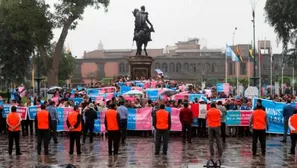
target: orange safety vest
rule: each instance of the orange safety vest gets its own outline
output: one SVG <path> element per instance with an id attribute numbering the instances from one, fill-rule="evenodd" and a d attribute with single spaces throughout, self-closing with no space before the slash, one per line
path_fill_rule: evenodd
<path id="1" fill-rule="evenodd" d="M 7 117 L 7 122 L 9 125 L 8 124 L 8 130 L 10 131 L 14 131 L 15 132 L 20 131 L 20 125 L 13 130 L 12 129 L 13 126 L 14 128 L 21 120 L 21 119 L 18 113 L 14 112 L 12 112 L 8 114 Z M 9 126 L 10 124 L 12 127 Z"/>
<path id="2" fill-rule="evenodd" d="M 108 109 L 110 110 L 107 110 L 105 115 L 106 119 L 107 125 L 108 128 L 106 128 L 108 132 L 109 131 L 118 131 L 119 129 L 117 118 L 117 111 L 112 109 Z"/>
<path id="3" fill-rule="evenodd" d="M 296 134 L 297 132 L 297 114 L 295 114 L 291 116 L 290 119 L 290 123 L 293 128 L 294 126 L 295 131 L 291 131 L 293 130 L 289 131 L 292 133 L 290 134 Z"/>
<path id="4" fill-rule="evenodd" d="M 49 129 L 49 115 L 50 115 L 48 111 L 44 110 L 39 110 L 41 111 L 38 111 L 36 115 L 37 115 L 37 121 L 38 121 L 37 125 L 38 129 L 45 130 Z"/>
<path id="5" fill-rule="evenodd" d="M 169 116 L 169 112 L 165 111 L 167 110 L 161 109 L 157 111 L 156 114 L 156 128 L 162 130 L 167 130 L 169 127 L 168 120 Z"/>
<path id="6" fill-rule="evenodd" d="M 68 121 L 71 127 L 73 127 L 77 122 L 77 117 L 79 114 L 80 113 L 75 111 L 71 113 L 70 113 L 68 117 Z M 69 130 L 72 131 L 78 131 L 78 132 L 82 131 L 82 126 L 81 122 L 80 122 L 78 127 L 73 130 Z"/>
<path id="7" fill-rule="evenodd" d="M 215 108 L 212 108 L 207 111 L 207 115 L 208 127 L 220 127 L 221 125 L 220 118 L 221 120 L 221 114 L 220 110 Z"/>
<path id="8" fill-rule="evenodd" d="M 254 111 L 253 116 L 253 129 L 258 130 L 265 130 L 266 126 L 266 113 L 265 111 L 261 109 L 258 109 Z"/>

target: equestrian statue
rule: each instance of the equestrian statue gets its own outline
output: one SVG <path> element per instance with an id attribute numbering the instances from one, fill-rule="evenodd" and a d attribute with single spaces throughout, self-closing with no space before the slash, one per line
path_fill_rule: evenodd
<path id="1" fill-rule="evenodd" d="M 151 36 L 151 32 L 155 32 L 153 26 L 149 20 L 148 17 L 148 12 L 145 11 L 145 6 L 141 6 L 141 10 L 139 12 L 139 9 L 134 9 L 134 11 L 132 12 L 135 18 L 135 24 L 134 33 L 133 42 L 136 41 L 137 49 L 136 56 L 141 56 L 142 54 L 142 47 L 144 44 L 144 51 L 146 56 L 148 56 L 146 49 L 147 45 L 149 41 L 152 41 Z M 147 25 L 149 24 L 150 26 Z"/>

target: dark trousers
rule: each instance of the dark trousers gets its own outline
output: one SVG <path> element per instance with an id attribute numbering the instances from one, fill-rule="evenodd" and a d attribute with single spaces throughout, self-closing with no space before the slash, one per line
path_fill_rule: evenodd
<path id="1" fill-rule="evenodd" d="M 6 118 L 2 118 L 2 116 L 0 116 L 1 118 L 1 134 L 2 132 L 6 134 L 7 133 L 7 129 Z"/>
<path id="2" fill-rule="evenodd" d="M 29 134 L 29 130 L 30 130 L 30 134 L 33 135 L 33 121 L 28 119 L 26 120 L 22 120 L 21 124 L 22 126 L 22 135 L 25 136 Z"/>
<path id="3" fill-rule="evenodd" d="M 112 152 L 112 147 L 113 149 L 114 154 L 118 154 L 119 146 L 120 135 L 120 131 L 108 131 L 108 152 L 111 156 Z"/>
<path id="4" fill-rule="evenodd" d="M 80 154 L 81 152 L 81 147 L 80 140 L 81 132 L 79 131 L 71 131 L 69 132 L 70 142 L 70 149 L 69 153 L 72 154 L 73 154 L 74 150 L 74 143 L 76 143 L 76 148 L 77 154 Z"/>
<path id="5" fill-rule="evenodd" d="M 8 132 L 9 138 L 9 147 L 8 152 L 9 150 L 9 155 L 13 154 L 12 153 L 13 145 L 13 141 L 15 141 L 16 150 L 16 154 L 20 154 L 20 131 L 14 131 L 16 132 L 10 131 Z"/>
<path id="6" fill-rule="evenodd" d="M 94 142 L 93 141 L 93 137 L 94 123 L 86 123 L 84 129 L 83 138 L 83 142 L 87 141 L 86 140 L 86 135 L 89 130 L 90 136 L 90 143 Z"/>
<path id="7" fill-rule="evenodd" d="M 54 142 L 55 142 L 59 141 L 57 139 L 57 121 L 55 120 L 53 120 L 51 121 L 52 127 L 51 135 L 49 137 L 49 142 L 51 139 L 52 136 L 54 140 Z"/>
<path id="8" fill-rule="evenodd" d="M 163 153 L 165 154 L 167 153 L 168 145 L 169 134 L 169 130 L 156 130 L 156 143 L 155 150 L 156 154 L 159 154 L 161 146 L 161 140 L 163 140 Z"/>
<path id="9" fill-rule="evenodd" d="M 121 142 L 124 143 L 125 143 L 125 142 L 127 135 L 127 119 L 121 119 Z"/>
<path id="10" fill-rule="evenodd" d="M 198 118 L 198 136 L 201 137 L 206 136 L 206 119 Z"/>
<path id="11" fill-rule="evenodd" d="M 222 144 L 220 134 L 220 127 L 210 127 L 208 128 L 209 134 L 208 132 L 209 140 L 210 153 L 213 157 L 214 153 L 214 141 L 216 141 L 218 152 L 219 156 L 222 156 L 223 151 L 222 146 Z"/>
<path id="12" fill-rule="evenodd" d="M 38 130 L 37 133 L 37 151 L 39 155 L 41 152 L 41 148 L 42 142 L 43 140 L 44 149 L 44 153 L 47 154 L 48 154 L 48 143 L 50 142 L 48 142 L 50 134 L 49 130 Z"/>
<path id="13" fill-rule="evenodd" d="M 288 126 L 288 119 L 284 119 L 284 131 L 283 140 L 286 141 L 289 127 Z"/>
<path id="14" fill-rule="evenodd" d="M 292 134 L 293 133 L 290 134 L 291 140 L 291 148 L 290 152 L 293 154 L 295 154 L 295 150 L 297 138 L 297 134 L 296 133 Z"/>
<path id="15" fill-rule="evenodd" d="M 191 142 L 192 132 L 192 124 L 184 124 L 186 123 L 182 124 L 182 139 L 184 143 L 186 139 L 187 136 L 187 141 L 190 142 Z"/>
<path id="16" fill-rule="evenodd" d="M 261 146 L 262 155 L 263 154 L 265 154 L 266 150 L 266 137 L 265 130 L 257 130 L 253 129 L 253 133 L 252 138 L 253 136 L 253 141 L 252 150 L 253 154 L 256 154 L 257 152 L 257 145 L 258 139 L 259 139 Z"/>
<path id="17" fill-rule="evenodd" d="M 222 122 L 221 125 L 220 130 L 221 128 L 221 137 L 223 142 L 225 142 L 226 136 L 226 126 L 225 122 Z"/>

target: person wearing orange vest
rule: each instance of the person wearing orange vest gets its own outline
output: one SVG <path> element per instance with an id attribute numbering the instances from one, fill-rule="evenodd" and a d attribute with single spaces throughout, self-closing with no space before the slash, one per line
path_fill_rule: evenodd
<path id="1" fill-rule="evenodd" d="M 154 116 L 153 120 L 153 124 L 156 131 L 156 139 L 155 154 L 158 155 L 159 155 L 161 145 L 161 141 L 163 138 L 163 154 L 165 155 L 167 154 L 168 144 L 169 135 L 169 131 L 171 128 L 171 116 L 169 112 L 165 110 L 165 105 L 163 104 L 161 104 L 159 109 Z"/>
<path id="2" fill-rule="evenodd" d="M 109 107 L 110 108 L 106 111 L 105 118 L 105 127 L 107 131 L 108 135 L 108 151 L 109 155 L 112 155 L 112 146 L 113 148 L 114 155 L 118 155 L 119 143 L 121 137 L 120 132 L 120 125 L 121 127 L 120 120 L 120 114 L 116 111 L 117 107 L 116 104 L 112 103 Z"/>
<path id="3" fill-rule="evenodd" d="M 293 114 L 289 119 L 288 124 L 289 128 L 290 128 L 291 144 L 291 149 L 289 154 L 295 155 L 295 150 L 297 138 L 297 109 L 294 109 Z"/>
<path id="4" fill-rule="evenodd" d="M 257 143 L 258 139 L 259 139 L 261 146 L 262 155 L 265 155 L 266 151 L 266 130 L 270 129 L 269 128 L 269 124 L 267 115 L 262 105 L 258 103 L 254 111 L 251 116 L 250 120 L 250 124 L 249 124 L 252 131 L 252 137 L 253 141 L 252 144 L 252 148 L 253 156 L 255 156 L 257 152 Z"/>
<path id="5" fill-rule="evenodd" d="M 9 140 L 9 155 L 11 155 L 12 154 L 13 142 L 15 139 L 16 151 L 16 155 L 22 155 L 20 151 L 20 131 L 21 117 L 16 112 L 16 106 L 12 106 L 11 109 L 11 113 L 7 115 L 7 120 L 6 122 L 8 126 Z"/>
<path id="6" fill-rule="evenodd" d="M 46 107 L 43 103 L 41 106 L 41 110 L 37 112 L 35 119 L 35 125 L 37 132 L 37 137 L 38 135 L 37 142 L 37 151 L 39 156 L 41 152 L 41 148 L 42 142 L 43 140 L 44 150 L 44 154 L 46 155 L 50 154 L 48 152 L 48 146 L 51 127 L 51 117 L 48 111 L 44 110 L 46 109 Z"/>
<path id="7" fill-rule="evenodd" d="M 68 115 L 67 121 L 67 125 L 69 129 L 70 145 L 70 149 L 69 154 L 72 155 L 74 150 L 74 141 L 76 144 L 77 155 L 81 155 L 81 149 L 80 138 L 82 129 L 81 116 L 79 113 L 79 109 L 78 106 L 75 106 L 73 110 L 74 110 L 73 112 Z"/>
<path id="8" fill-rule="evenodd" d="M 223 152 L 222 146 L 221 135 L 221 128 L 220 130 L 221 124 L 221 120 L 222 114 L 220 110 L 216 108 L 216 103 L 214 102 L 212 102 L 209 109 L 206 114 L 206 119 L 208 124 L 209 144 L 211 157 L 215 156 L 214 155 L 214 140 L 216 141 L 218 153 L 219 157 L 221 157 Z"/>

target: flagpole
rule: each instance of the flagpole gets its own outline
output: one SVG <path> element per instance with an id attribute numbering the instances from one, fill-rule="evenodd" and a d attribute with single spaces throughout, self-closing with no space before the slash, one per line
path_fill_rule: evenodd
<path id="1" fill-rule="evenodd" d="M 236 82 L 237 94 L 237 96 L 239 92 L 238 85 L 238 62 L 235 63 L 236 67 L 235 66 L 236 70 L 235 68 L 236 71 Z M 234 41 L 237 28 L 236 26 L 233 33 L 233 45 L 232 43 L 233 47 L 233 52 L 235 48 Z"/>
<path id="2" fill-rule="evenodd" d="M 272 77 L 273 79 L 272 75 L 273 63 L 273 57 L 272 59 L 273 56 L 272 51 L 272 47 L 270 47 L 270 80 L 271 92 L 272 96 L 274 92 L 273 91 L 273 82 Z"/>
<path id="3" fill-rule="evenodd" d="M 227 53 L 225 53 L 225 83 L 229 82 L 228 81 L 228 70 L 227 57 Z"/>

